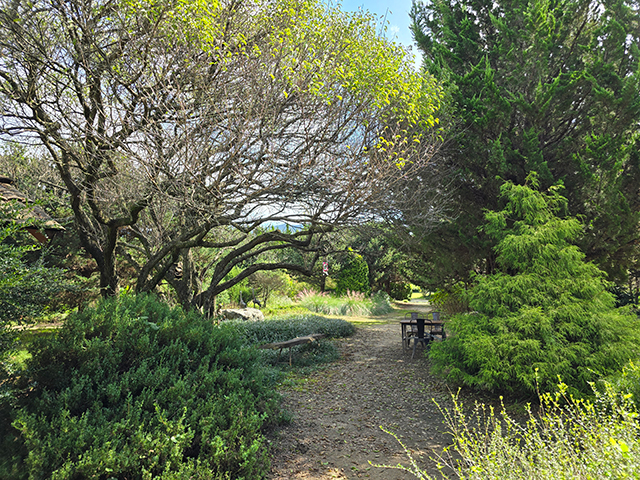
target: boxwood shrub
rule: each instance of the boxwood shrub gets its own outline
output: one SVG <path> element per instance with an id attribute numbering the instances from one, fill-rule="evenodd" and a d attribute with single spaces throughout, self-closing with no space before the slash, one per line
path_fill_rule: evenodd
<path id="1" fill-rule="evenodd" d="M 256 350 L 245 348 L 235 329 L 227 326 L 216 327 L 196 314 L 170 308 L 152 296 L 125 295 L 70 317 L 57 336 L 35 341 L 32 348 L 33 356 L 17 385 L 14 400 L 13 427 L 27 455 L 5 471 L 22 472 L 30 478 L 74 479 L 79 478 L 119 479 L 174 478 L 262 478 L 269 466 L 264 429 L 277 418 L 278 402 L 273 386 L 273 376 L 258 362 Z"/>

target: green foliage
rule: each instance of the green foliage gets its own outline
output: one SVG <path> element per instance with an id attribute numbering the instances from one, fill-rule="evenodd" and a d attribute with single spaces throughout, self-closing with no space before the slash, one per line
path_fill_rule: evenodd
<path id="1" fill-rule="evenodd" d="M 425 275 L 424 265 L 418 260 L 418 256 L 411 254 L 408 250 L 407 245 L 409 241 L 406 235 L 406 230 L 397 225 L 391 226 L 387 224 L 370 222 L 366 224 L 340 233 L 341 244 L 347 246 L 362 255 L 368 266 L 370 285 L 373 291 L 385 291 L 392 297 L 400 300 L 404 299 L 404 284 L 414 280 L 419 281 Z"/>
<path id="2" fill-rule="evenodd" d="M 435 306 L 436 310 L 444 313 L 448 317 L 460 313 L 468 312 L 468 303 L 465 298 L 465 287 L 462 282 L 458 282 L 446 289 L 439 289 L 430 296 L 430 303 Z"/>
<path id="3" fill-rule="evenodd" d="M 272 294 L 277 292 L 284 293 L 290 290 L 292 286 L 292 282 L 289 276 L 282 271 L 274 270 L 276 271 L 260 271 L 251 275 L 249 282 L 252 287 L 252 296 L 255 291 L 256 298 L 261 302 L 263 307 L 266 307 Z"/>
<path id="4" fill-rule="evenodd" d="M 273 295 L 268 307 L 260 308 L 264 315 L 268 318 L 276 317 L 283 314 L 291 314 L 295 313 L 300 314 L 304 314 L 309 313 L 307 309 L 287 296 Z"/>
<path id="5" fill-rule="evenodd" d="M 31 201 L 35 202 L 54 218 L 58 219 L 69 216 L 73 213 L 68 205 L 68 193 L 58 183 L 54 165 L 41 155 L 45 152 L 32 149 L 21 143 L 9 142 L 3 142 L 0 146 L 0 175 L 11 178 L 15 187 Z"/>
<path id="6" fill-rule="evenodd" d="M 241 336 L 245 338 L 252 344 L 259 344 L 283 341 L 298 337 L 317 333 L 324 334 L 330 338 L 338 338 L 352 335 L 355 331 L 355 327 L 344 319 L 329 318 L 308 314 L 294 314 L 271 318 L 260 322 L 234 321 L 225 322 L 232 326 L 240 332 Z"/>
<path id="7" fill-rule="evenodd" d="M 443 82 L 451 128 L 445 135 L 448 139 L 442 158 L 447 167 L 454 169 L 459 211 L 455 220 L 441 224 L 435 233 L 424 235 L 426 255 L 432 259 L 433 285 L 437 286 L 455 280 L 467 280 L 470 270 L 490 272 L 493 266 L 492 240 L 476 230 L 482 220 L 478 213 L 483 208 L 500 209 L 499 190 L 502 178 L 521 185 L 530 171 L 539 171 L 542 186 L 546 189 L 561 179 L 565 182 L 571 216 L 584 216 L 584 230 L 577 240 L 583 251 L 611 276 L 623 276 L 637 244 L 640 199 L 636 190 L 640 175 L 636 125 L 640 117 L 640 32 L 637 27 L 638 6 L 631 0 L 614 0 L 595 3 L 589 0 L 437 0 L 426 2 L 414 0 L 412 14 L 414 36 L 424 55 L 424 65 L 430 73 Z"/>
<path id="8" fill-rule="evenodd" d="M 393 307 L 389 295 L 385 292 L 376 292 L 371 296 L 371 300 L 373 304 L 370 310 L 370 316 L 378 316 L 385 315 L 389 313 L 393 312 Z"/>
<path id="9" fill-rule="evenodd" d="M 104 9 L 76 0 L 69 3 L 41 0 L 34 2 L 3 2 L 0 29 L 4 43 L 0 95 L 7 127 L 1 133 L 27 143 L 39 142 L 57 173 L 73 211 L 77 233 L 87 254 L 94 258 L 100 275 L 100 289 L 104 295 L 117 294 L 122 276 L 140 293 L 170 287 L 181 305 L 209 309 L 214 298 L 235 282 L 225 279 L 232 267 L 259 269 L 255 258 L 278 249 L 307 247 L 311 235 L 356 221 L 375 208 L 376 192 L 368 176 L 396 178 L 402 165 L 425 158 L 415 153 L 426 127 L 435 126 L 440 91 L 434 79 L 414 71 L 408 50 L 388 40 L 373 17 L 363 11 L 349 13 L 320 0 L 280 0 L 260 2 L 117 0 Z M 187 258 L 198 248 L 214 252 L 196 265 Z M 52 107 L 28 120 L 22 113 L 37 104 Z M 296 226 L 288 232 L 267 231 L 266 224 L 282 223 Z M 163 173 L 160 177 L 140 175 L 140 168 Z M 287 264 L 262 263 L 268 271 Z M 100 95 L 88 93 L 98 85 L 105 86 Z M 97 122 L 96 112 L 119 111 L 118 115 L 103 114 Z M 229 130 L 229 123 L 238 121 L 244 126 Z M 123 118 L 137 118 L 123 129 Z M 143 153 L 139 145 L 156 145 Z M 50 102 L 51 91 L 61 101 Z M 141 96 L 146 98 L 145 108 L 140 110 Z M 314 135 L 298 135 L 312 128 Z M 386 180 L 376 184 L 383 191 Z M 225 104 L 223 115 L 215 114 Z M 236 154 L 251 151 L 250 157 Z"/>
<path id="10" fill-rule="evenodd" d="M 233 321 L 229 322 L 250 345 L 257 345 L 290 340 L 297 337 L 315 334 L 323 334 L 330 338 L 337 338 L 351 336 L 355 330 L 353 325 L 342 319 L 327 318 L 316 315 L 302 314 L 289 314 L 271 318 L 261 322 Z M 292 351 L 295 367 L 308 366 L 336 360 L 340 356 L 337 348 L 330 342 L 321 339 L 320 341 L 292 347 Z M 274 364 L 281 360 L 279 352 L 274 350 L 261 350 L 263 357 L 266 362 Z"/>
<path id="11" fill-rule="evenodd" d="M 606 383 L 612 385 L 617 391 L 630 393 L 637 409 L 640 409 L 640 364 L 636 360 L 630 362 L 624 366 L 622 370 L 613 374 L 606 379 Z"/>
<path id="12" fill-rule="evenodd" d="M 31 243 L 18 244 L 15 240 L 20 238 L 25 225 L 14 222 L 9 219 L 0 226 L 0 322 L 19 321 L 23 319 L 40 315 L 45 311 L 48 300 L 61 289 L 61 283 L 58 278 L 62 275 L 61 269 L 46 268 L 43 257 L 39 256 L 36 261 L 28 262 L 29 253 L 38 250 L 38 246 Z"/>
<path id="13" fill-rule="evenodd" d="M 467 295 L 472 314 L 454 316 L 447 327 L 454 333 L 447 341 L 435 344 L 430 352 L 438 371 L 445 372 L 450 378 L 476 387 L 532 395 L 538 386 L 544 391 L 552 389 L 559 375 L 573 388 L 586 393 L 590 390 L 589 383 L 604 375 L 620 370 L 629 359 L 638 357 L 640 350 L 639 319 L 627 310 L 614 308 L 614 298 L 606 289 L 604 275 L 594 264 L 585 262 L 583 253 L 571 241 L 580 231 L 581 225 L 573 218 L 561 219 L 555 215 L 566 203 L 555 188 L 545 195 L 527 185 L 521 186 L 505 183 L 501 191 L 508 205 L 501 211 L 487 212 L 485 231 L 497 241 L 497 271 L 492 275 L 479 276 Z M 529 181 L 536 187 L 536 176 L 531 174 Z"/>
<path id="14" fill-rule="evenodd" d="M 443 458 L 461 480 L 547 480 L 621 478 L 637 478 L 640 473 L 640 427 L 637 409 L 626 393 L 617 391 L 607 384 L 603 392 L 595 391 L 595 401 L 577 399 L 568 394 L 566 384 L 560 384 L 555 392 L 542 395 L 540 399 L 540 412 L 534 412 L 529 405 L 527 423 L 512 418 L 503 408 L 499 415 L 492 408 L 477 403 L 470 416 L 454 395 L 454 409 L 450 412 L 444 412 L 449 430 L 453 435 L 453 445 L 445 450 Z M 412 466 L 383 466 L 408 471 L 417 478 L 427 480 L 432 478 L 412 461 Z M 411 457 L 406 447 L 405 452 Z"/>
<path id="15" fill-rule="evenodd" d="M 391 107 L 390 114 L 402 120 L 430 127 L 438 123 L 434 115 L 439 104 L 440 90 L 431 77 L 418 75 L 411 68 L 407 53 L 400 45 L 390 42 L 376 30 L 381 28 L 369 12 L 344 12 L 340 7 L 313 0 L 279 0 L 275 2 L 254 5 L 249 18 L 245 19 L 244 30 L 233 32 L 233 36 L 224 39 L 228 44 L 221 48 L 221 40 L 226 34 L 226 10 L 217 3 L 197 1 L 175 6 L 169 16 L 171 21 L 164 25 L 167 35 L 179 41 L 197 44 L 205 51 L 217 57 L 224 50 L 225 57 L 217 59 L 228 67 L 241 58 L 266 58 L 264 65 L 269 65 L 272 57 L 278 57 L 283 64 L 272 80 L 282 83 L 283 94 L 314 95 L 329 105 L 348 98 L 367 97 L 368 113 L 374 114 L 377 110 Z M 141 2 L 135 1 L 132 5 L 131 16 L 139 11 Z M 163 3 L 151 0 L 149 7 L 162 10 Z M 259 31 L 262 42 L 252 43 L 252 36 Z"/>
<path id="16" fill-rule="evenodd" d="M 347 292 L 345 296 L 336 297 L 312 291 L 303 291 L 298 297 L 302 306 L 311 311 L 331 315 L 360 316 L 375 316 L 387 314 L 393 311 L 388 295 L 383 292 L 378 292 L 370 298 L 366 298 L 364 294 L 357 292 Z"/>
<path id="17" fill-rule="evenodd" d="M 412 290 L 410 283 L 402 282 L 391 282 L 389 296 L 395 300 L 408 300 L 411 298 Z"/>
<path id="18" fill-rule="evenodd" d="M 616 306 L 619 307 L 630 305 L 636 309 L 638 308 L 637 300 L 638 301 L 637 297 L 634 291 L 627 287 L 626 288 L 619 285 L 614 285 L 609 288 L 610 293 L 614 295 L 616 302 Z"/>
<path id="19" fill-rule="evenodd" d="M 10 220 L 4 222 L 0 227 L 0 365 L 14 349 L 17 332 L 11 328 L 16 325 L 31 323 L 48 311 L 48 304 L 53 296 L 60 292 L 65 287 L 61 280 L 62 270 L 46 266 L 43 256 L 39 255 L 34 261 L 28 261 L 28 255 L 38 249 L 35 245 L 15 243 L 15 239 L 20 238 L 21 230 L 24 225 L 20 225 Z"/>
<path id="20" fill-rule="evenodd" d="M 338 273 L 337 280 L 336 295 L 345 295 L 348 291 L 357 292 L 361 292 L 366 294 L 370 291 L 369 278 L 369 271 L 368 266 L 361 255 L 351 252 L 346 255 L 341 268 Z"/>
<path id="21" fill-rule="evenodd" d="M 245 304 L 250 299 L 252 299 L 251 291 L 248 285 L 248 280 L 245 279 L 237 283 L 228 289 L 222 292 L 217 298 L 217 303 L 224 306 L 239 305 L 240 295 L 241 295 Z M 238 266 L 234 266 L 229 273 L 224 277 L 224 281 L 228 281 L 236 277 L 242 272 L 242 268 Z"/>
<path id="22" fill-rule="evenodd" d="M 32 478 L 131 478 L 262 478 L 268 467 L 267 450 L 262 430 L 273 421 L 278 410 L 277 401 L 268 372 L 261 366 L 256 351 L 245 347 L 246 342 L 229 325 L 217 328 L 197 314 L 169 308 L 153 296 L 126 296 L 102 302 L 94 309 L 71 315 L 56 337 L 35 340 L 31 349 L 33 355 L 16 386 L 14 425 L 17 430 L 16 442 L 22 441 L 28 454 L 18 469 Z"/>
<path id="23" fill-rule="evenodd" d="M 28 294 L 25 298 L 35 299 L 44 295 L 48 288 L 52 290 L 46 303 L 46 310 L 55 311 L 72 309 L 80 305 L 86 305 L 97 298 L 97 280 L 89 278 L 96 267 L 81 249 L 78 238 L 69 219 L 73 214 L 68 202 L 68 192 L 60 185 L 54 165 L 41 157 L 42 153 L 18 143 L 7 142 L 0 146 L 0 174 L 13 179 L 13 186 L 29 199 L 29 204 L 25 207 L 18 203 L 2 204 L 2 214 L 14 219 L 39 217 L 38 213 L 30 211 L 33 207 L 33 202 L 67 229 L 64 233 L 59 232 L 47 244 L 46 248 L 40 249 L 39 258 L 37 252 L 27 253 L 22 257 L 26 264 L 33 266 L 44 263 L 51 273 L 41 285 L 42 288 Z M 32 236 L 18 233 L 10 236 L 16 239 L 13 245 L 33 245 L 34 241 Z M 31 226 L 39 227 L 34 221 Z"/>

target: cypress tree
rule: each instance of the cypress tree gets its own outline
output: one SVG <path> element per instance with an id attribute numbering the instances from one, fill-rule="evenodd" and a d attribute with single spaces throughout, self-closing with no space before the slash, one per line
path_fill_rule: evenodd
<path id="1" fill-rule="evenodd" d="M 539 192 L 537 174 L 531 173 L 525 186 L 507 182 L 501 187 L 502 197 L 507 203 L 503 210 L 486 212 L 483 229 L 496 243 L 496 271 L 491 275 L 479 275 L 466 296 L 473 314 L 459 314 L 450 321 L 451 338 L 433 345 L 431 355 L 437 370 L 447 373 L 452 379 L 480 388 L 530 395 L 535 395 L 537 389 L 554 390 L 559 378 L 576 390 L 589 393 L 589 383 L 621 369 L 628 360 L 637 358 L 640 353 L 639 319 L 628 310 L 615 308 L 614 296 L 607 291 L 603 272 L 590 262 L 572 241 L 582 230 L 581 223 L 574 218 L 561 216 L 566 209 L 566 199 L 560 195 L 557 186 L 546 193 Z"/>
<path id="2" fill-rule="evenodd" d="M 336 289 L 337 295 L 343 295 L 350 291 L 361 292 L 367 294 L 370 292 L 369 277 L 369 271 L 367 263 L 361 255 L 354 252 L 348 252 L 344 259 L 342 267 L 338 275 Z"/>
<path id="3" fill-rule="evenodd" d="M 447 147 L 442 152 L 443 162 L 456 172 L 458 212 L 456 220 L 442 225 L 435 234 L 426 237 L 425 254 L 433 259 L 435 285 L 465 277 L 469 271 L 490 272 L 496 266 L 492 240 L 477 230 L 482 221 L 482 209 L 500 209 L 499 186 L 505 180 L 521 185 L 530 171 L 537 171 L 542 188 L 547 188 L 559 181 L 564 182 L 570 213 L 584 221 L 585 227 L 578 240 L 587 257 L 615 276 L 622 277 L 638 237 L 640 160 L 636 143 L 638 121 L 640 117 L 640 29 L 637 3 L 625 0 L 434 0 L 427 3 L 414 1 L 411 14 L 413 35 L 424 55 L 424 66 L 442 82 L 446 89 L 450 116 Z"/>

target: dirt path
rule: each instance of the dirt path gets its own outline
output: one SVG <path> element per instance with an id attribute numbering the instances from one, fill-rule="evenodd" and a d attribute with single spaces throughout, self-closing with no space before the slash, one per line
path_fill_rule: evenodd
<path id="1" fill-rule="evenodd" d="M 341 360 L 308 377 L 294 388 L 283 391 L 286 409 L 294 415 L 293 422 L 278 432 L 274 442 L 276 447 L 270 479 L 345 479 L 368 478 L 384 480 L 400 480 L 416 478 L 410 474 L 399 470 L 372 467 L 368 462 L 379 464 L 410 464 L 402 448 L 394 438 L 381 430 L 380 425 L 395 433 L 410 450 L 420 466 L 434 476 L 438 473 L 435 463 L 429 457 L 436 457 L 449 442 L 442 415 L 432 399 L 444 406 L 450 406 L 450 394 L 442 382 L 429 374 L 429 365 L 420 345 L 413 361 L 410 351 L 402 351 L 399 321 L 403 314 L 397 314 L 397 319 L 385 324 L 358 327 L 355 336 L 340 340 Z"/>

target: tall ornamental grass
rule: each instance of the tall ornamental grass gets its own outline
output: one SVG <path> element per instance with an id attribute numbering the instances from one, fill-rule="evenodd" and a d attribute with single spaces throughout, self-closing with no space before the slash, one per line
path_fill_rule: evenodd
<path id="1" fill-rule="evenodd" d="M 633 479 L 640 478 L 640 427 L 637 410 L 629 394 L 621 393 L 607 383 L 601 392 L 596 390 L 594 400 L 577 399 L 567 393 L 567 385 L 561 383 L 555 392 L 541 395 L 539 412 L 528 407 L 528 420 L 517 421 L 503 410 L 497 414 L 493 408 L 477 403 L 469 416 L 455 396 L 453 411 L 443 411 L 454 442 L 438 460 L 444 478 L 468 480 L 553 480 L 623 478 Z M 406 470 L 421 480 L 429 480 L 433 478 L 420 468 L 405 448 L 410 460 L 410 466 L 378 465 L 382 467 Z"/>
<path id="2" fill-rule="evenodd" d="M 329 315 L 358 316 L 377 316 L 384 315 L 393 311 L 390 300 L 387 294 L 383 292 L 378 292 L 369 297 L 360 292 L 351 291 L 347 291 L 345 295 L 335 297 L 325 293 L 316 292 L 312 290 L 303 290 L 297 297 L 302 306 L 313 312 Z"/>
<path id="3" fill-rule="evenodd" d="M 270 297 L 268 306 L 261 307 L 260 309 L 266 317 L 273 317 L 284 314 L 301 313 L 306 313 L 307 309 L 302 306 L 291 298 L 285 295 L 274 294 Z"/>

